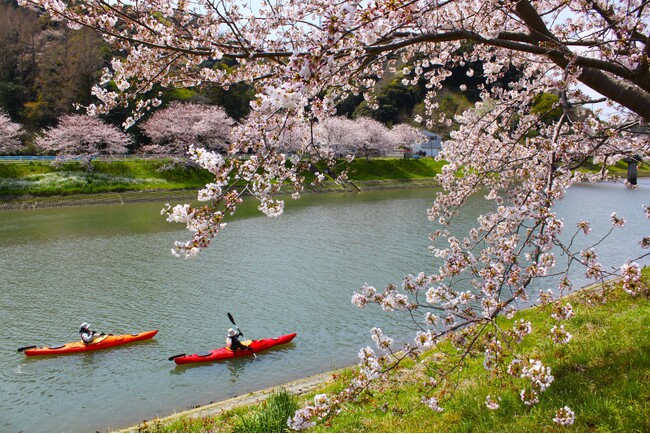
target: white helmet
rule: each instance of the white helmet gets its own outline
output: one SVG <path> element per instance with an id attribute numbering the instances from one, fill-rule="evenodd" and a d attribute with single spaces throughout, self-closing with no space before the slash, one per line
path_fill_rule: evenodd
<path id="1" fill-rule="evenodd" d="M 81 330 L 82 329 L 89 329 L 91 325 L 92 324 L 90 324 L 86 322 L 85 322 L 80 325 Z"/>
<path id="2" fill-rule="evenodd" d="M 229 330 L 228 328 L 228 335 L 229 337 L 233 337 L 238 334 L 237 333 L 234 329 L 230 328 Z"/>

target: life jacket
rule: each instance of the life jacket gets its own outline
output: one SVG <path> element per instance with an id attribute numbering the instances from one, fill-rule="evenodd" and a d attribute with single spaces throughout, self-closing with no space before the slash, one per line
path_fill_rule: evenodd
<path id="1" fill-rule="evenodd" d="M 230 341 L 230 345 L 228 349 L 232 351 L 240 349 L 248 349 L 248 347 L 241 343 L 238 339 L 238 335 L 236 335 L 231 337 L 229 336 Z"/>

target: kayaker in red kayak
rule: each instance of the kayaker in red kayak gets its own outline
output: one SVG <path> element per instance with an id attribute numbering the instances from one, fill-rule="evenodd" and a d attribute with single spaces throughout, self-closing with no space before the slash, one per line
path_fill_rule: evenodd
<path id="1" fill-rule="evenodd" d="M 80 325 L 79 333 L 82 341 L 87 345 L 92 344 L 95 339 L 105 334 L 103 333 L 99 333 L 90 330 L 90 323 L 85 322 Z"/>
<path id="2" fill-rule="evenodd" d="M 241 332 L 235 330 L 231 328 L 227 331 L 226 348 L 232 351 L 241 350 L 245 350 L 250 349 L 249 346 L 245 345 L 238 340 L 238 336 L 242 336 Z"/>

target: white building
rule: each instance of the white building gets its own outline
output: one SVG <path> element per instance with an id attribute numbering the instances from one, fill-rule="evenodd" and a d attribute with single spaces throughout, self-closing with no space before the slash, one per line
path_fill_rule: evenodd
<path id="1" fill-rule="evenodd" d="M 421 143 L 417 143 L 413 145 L 412 155 L 417 155 L 433 157 L 437 156 L 441 150 L 441 136 L 438 135 L 425 130 L 421 130 L 422 134 L 426 136 L 428 140 Z"/>

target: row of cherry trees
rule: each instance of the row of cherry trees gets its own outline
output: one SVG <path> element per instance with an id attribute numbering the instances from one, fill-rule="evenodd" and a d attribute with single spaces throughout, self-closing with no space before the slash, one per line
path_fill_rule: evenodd
<path id="1" fill-rule="evenodd" d="M 535 299 L 557 322 L 548 341 L 558 345 L 571 344 L 563 323 L 573 315 L 571 305 L 559 297 L 575 289 L 571 271 L 576 267 L 596 283 L 619 275 L 630 295 L 648 294 L 640 281 L 640 269 L 648 254 L 632 257 L 622 264 L 602 264 L 599 258 L 600 237 L 588 242 L 590 248 L 576 248 L 575 238 L 590 237 L 590 222 L 580 222 L 577 228 L 566 228 L 553 207 L 575 182 L 608 180 L 607 166 L 627 157 L 650 157 L 650 139 L 641 133 L 650 121 L 650 10 L 647 0 L 376 0 L 370 1 L 264 0 L 253 11 L 241 0 L 202 1 L 149 0 L 75 1 L 71 7 L 61 0 L 21 0 L 23 4 L 40 7 L 75 26 L 93 27 L 125 55 L 106 69 L 102 83 L 115 82 L 120 92 L 98 84 L 93 90 L 100 103 L 86 106 L 91 114 L 130 104 L 135 109 L 125 125 L 130 126 L 158 102 L 153 86 L 214 84 L 227 88 L 242 82 L 256 86 L 248 123 L 236 125 L 226 154 L 190 147 L 191 157 L 214 175 L 214 181 L 199 192 L 200 207 L 183 204 L 166 207 L 169 222 L 183 222 L 193 234 L 190 240 L 175 242 L 174 253 L 191 258 L 208 246 L 243 199 L 257 198 L 260 210 L 270 216 L 281 215 L 285 203 L 276 196 L 283 181 L 293 182 L 296 198 L 304 186 L 303 172 L 316 158 L 332 163 L 337 153 L 321 151 L 314 135 L 307 142 L 300 134 L 326 122 L 341 101 L 352 95 L 363 95 L 369 109 L 377 109 L 376 87 L 387 75 L 400 73 L 405 85 L 425 82 L 423 125 L 432 130 L 439 124 L 455 127 L 441 154 L 448 163 L 437 178 L 442 188 L 426 213 L 440 227 L 431 234 L 432 267 L 406 276 L 399 284 L 388 283 L 382 290 L 364 284 L 351 300 L 360 308 L 373 303 L 407 321 L 414 333 L 399 344 L 377 327 L 370 332 L 377 348 L 361 348 L 358 373 L 345 390 L 330 396 L 318 395 L 313 404 L 299 410 L 289 424 L 298 430 L 345 409 L 345 402 L 360 395 L 377 379 L 388 379 L 406 356 L 416 358 L 449 337 L 459 352 L 445 354 L 451 368 L 432 371 L 421 401 L 435 412 L 443 411 L 445 397 L 468 354 L 483 353 L 485 367 L 495 380 L 494 393 L 485 398 L 486 409 L 498 411 L 499 394 L 506 388 L 518 390 L 524 406 L 534 405 L 553 381 L 552 367 L 525 349 L 526 336 L 535 332 L 526 317 L 505 330 L 497 318 L 510 315 L 519 304 Z M 452 120 L 440 112 L 436 96 L 446 77 L 480 59 L 482 69 L 467 68 L 467 76 L 481 76 L 482 82 L 470 89 L 464 83 L 459 90 L 476 92 L 481 99 Z M 472 230 L 452 232 L 455 218 L 471 195 L 485 195 L 484 209 Z M 557 117 L 533 109 L 534 101 L 542 94 L 558 94 Z M 574 422 L 573 410 L 563 405 L 552 420 L 563 426 Z M 298 133 L 301 148 L 289 156 L 279 146 Z M 594 176 L 575 171 L 587 162 L 602 163 L 602 172 Z M 597 109 L 578 119 L 575 109 L 605 102 L 606 110 Z M 212 68 L 213 61 L 226 58 L 238 64 L 228 71 Z M 650 236 L 639 233 L 639 239 L 620 241 L 650 247 Z M 244 162 L 233 157 L 250 148 L 254 154 Z M 622 217 L 611 215 L 613 228 L 624 225 Z M 649 204 L 636 211 L 650 218 Z M 332 144 L 346 141 L 332 136 Z M 514 80 L 503 79 L 514 70 Z"/>
<path id="2" fill-rule="evenodd" d="M 148 154 L 170 155 L 184 157 L 187 153 L 189 145 L 200 146 L 211 151 L 224 152 L 233 140 L 232 135 L 237 122 L 228 116 L 221 107 L 198 104 L 174 102 L 164 109 L 156 112 L 142 124 L 142 129 L 153 143 L 141 147 L 141 152 Z M 343 155 L 352 154 L 366 157 L 405 149 L 425 139 L 419 130 L 406 124 L 400 124 L 390 129 L 379 122 L 369 118 L 351 120 L 344 117 L 331 117 L 316 125 L 306 128 L 300 123 L 283 130 L 278 144 L 286 153 L 298 150 L 314 136 L 321 148 Z M 47 129 L 35 139 L 35 144 L 42 152 L 53 153 L 62 158 L 80 158 L 89 165 L 92 158 L 101 155 L 117 155 L 127 153 L 133 141 L 131 136 L 120 129 L 103 121 L 97 117 L 84 115 L 66 115 L 61 117 L 57 126 Z M 19 124 L 12 122 L 6 113 L 0 112 L 0 153 L 18 152 L 23 146 L 21 140 L 22 130 Z"/>

